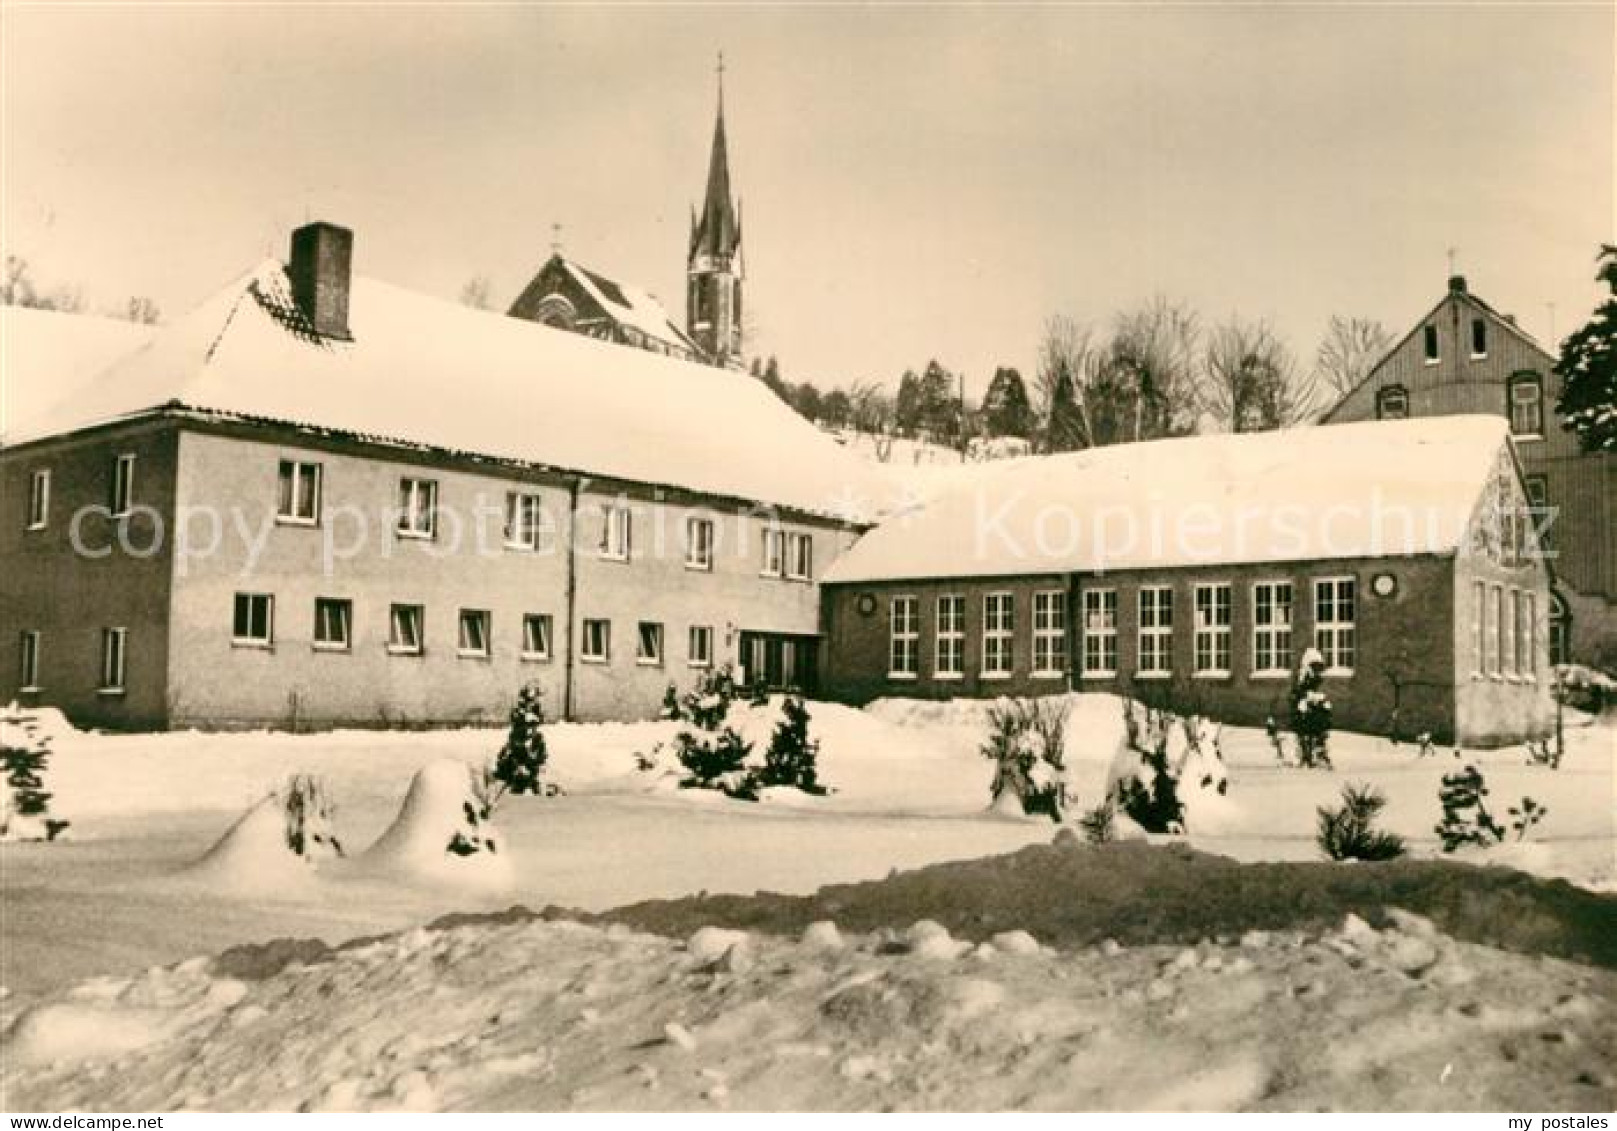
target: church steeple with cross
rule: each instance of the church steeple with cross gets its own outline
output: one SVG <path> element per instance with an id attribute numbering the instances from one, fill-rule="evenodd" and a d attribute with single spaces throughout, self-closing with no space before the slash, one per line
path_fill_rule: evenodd
<path id="1" fill-rule="evenodd" d="M 739 366 L 741 362 L 742 279 L 740 208 L 732 196 L 724 112 L 724 59 L 721 51 L 718 60 L 718 105 L 706 187 L 700 213 L 693 206 L 687 269 L 688 278 L 686 331 L 716 366 Z"/>

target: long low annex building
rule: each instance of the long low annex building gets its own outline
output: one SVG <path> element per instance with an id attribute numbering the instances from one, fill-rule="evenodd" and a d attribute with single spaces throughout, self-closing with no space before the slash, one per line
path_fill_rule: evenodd
<path id="1" fill-rule="evenodd" d="M 1049 694 L 1070 688 L 1116 692 L 1245 725 L 1286 718 L 1291 680 L 1307 648 L 1320 653 L 1338 727 L 1359 731 L 1493 746 L 1543 735 L 1552 717 L 1547 645 L 1550 574 L 1538 543 L 1507 423 L 1497 417 L 1465 416 L 1130 444 L 985 467 L 908 514 L 889 518 L 833 564 L 824 578 L 825 694 L 857 703 L 884 696 L 941 698 Z"/>

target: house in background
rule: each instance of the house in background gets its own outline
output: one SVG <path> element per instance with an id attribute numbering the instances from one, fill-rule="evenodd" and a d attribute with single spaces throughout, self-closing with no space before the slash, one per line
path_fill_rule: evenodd
<path id="1" fill-rule="evenodd" d="M 1554 572 L 1550 624 L 1551 657 L 1558 663 L 1573 660 L 1613 669 L 1617 667 L 1617 455 L 1582 451 L 1576 436 L 1563 429 L 1554 409 L 1561 394 L 1552 356 L 1506 316 L 1469 291 L 1465 278 L 1454 275 L 1438 304 L 1322 419 L 1325 424 L 1486 413 L 1506 419 L 1522 466 L 1529 499 L 1549 523 L 1544 533 Z"/>
<path id="2" fill-rule="evenodd" d="M 1543 736 L 1551 720 L 1547 644 L 1548 570 L 1533 550 L 1523 482 L 1506 425 L 1495 417 L 1465 417 L 1126 444 L 984 469 L 909 515 L 887 519 L 832 565 L 824 578 L 825 694 L 858 703 L 885 696 L 936 698 L 1042 695 L 1073 689 L 1117 692 L 1250 726 L 1286 716 L 1291 679 L 1307 648 L 1319 651 L 1339 728 L 1487 746 Z"/>
<path id="3" fill-rule="evenodd" d="M 567 259 L 559 251 L 552 256 L 509 308 L 509 316 L 688 361 L 704 361 L 704 353 L 673 321 L 659 301 L 647 292 L 615 281 Z"/>
<path id="4" fill-rule="evenodd" d="M 773 685 L 813 688 L 820 657 L 818 578 L 864 527 L 841 513 L 846 500 L 882 496 L 876 473 L 744 374 L 693 364 L 414 294 L 352 273 L 352 234 L 320 222 L 294 232 L 288 264 L 268 260 L 121 356 L 92 380 L 51 368 L 8 378 L 79 391 L 10 430 L 0 466 L 0 698 L 61 707 L 75 722 L 115 728 L 461 724 L 498 720 L 524 683 L 539 683 L 553 715 L 582 719 L 652 718 L 669 683 L 688 686 L 710 667 L 731 661 Z"/>

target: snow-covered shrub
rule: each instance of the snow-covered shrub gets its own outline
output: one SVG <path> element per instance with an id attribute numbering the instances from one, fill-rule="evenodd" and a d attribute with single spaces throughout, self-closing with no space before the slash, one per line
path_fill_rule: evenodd
<path id="1" fill-rule="evenodd" d="M 504 793 L 551 796 L 558 792 L 555 786 L 540 780 L 549 756 L 542 728 L 545 723 L 541 689 L 536 683 L 522 687 L 510 713 L 507 739 L 498 754 L 489 776 L 494 784 L 491 790 L 491 808 Z"/>
<path id="2" fill-rule="evenodd" d="M 1529 740 L 1525 745 L 1529 765 L 1540 766 L 1558 770 L 1562 757 L 1562 753 L 1558 745 L 1550 740 Z"/>
<path id="3" fill-rule="evenodd" d="M 496 854 L 499 850 L 499 839 L 492 824 L 493 809 L 506 788 L 489 767 L 479 771 L 468 767 L 468 779 L 467 795 L 462 802 L 462 821 L 452 832 L 445 849 L 451 855 L 463 857 L 481 854 Z"/>
<path id="4" fill-rule="evenodd" d="M 991 791 L 991 803 L 997 808 L 1017 804 L 1025 815 L 1044 815 L 1058 823 L 1063 819 L 1067 800 L 1064 758 L 1065 731 L 1069 705 L 1063 698 L 1021 699 L 1001 698 L 988 709 L 988 735 L 979 751 L 996 765 Z"/>
<path id="5" fill-rule="evenodd" d="M 288 780 L 283 796 L 287 845 L 294 854 L 310 861 L 342 857 L 346 853 L 335 831 L 335 805 L 330 799 L 324 780 L 318 776 L 307 774 L 293 774 Z"/>
<path id="6" fill-rule="evenodd" d="M 1114 802 L 1108 799 L 1082 814 L 1079 820 L 1079 825 L 1086 841 L 1091 844 L 1102 844 L 1109 843 L 1116 839 L 1116 824 L 1115 820 L 1116 808 Z"/>
<path id="7" fill-rule="evenodd" d="M 1435 830 L 1446 853 L 1467 846 L 1490 847 L 1506 840 L 1507 831 L 1490 812 L 1486 801 L 1489 791 L 1483 773 L 1473 765 L 1468 764 L 1460 770 L 1443 777 L 1438 795 L 1444 816 Z M 1547 809 L 1528 796 L 1506 810 L 1511 820 L 1510 830 L 1518 841 L 1547 815 Z"/>
<path id="8" fill-rule="evenodd" d="M 1334 810 L 1321 807 L 1317 809 L 1318 825 L 1317 842 L 1326 856 L 1333 860 L 1358 860 L 1375 861 L 1393 859 L 1406 853 L 1403 839 L 1395 834 L 1374 829 L 1375 820 L 1386 805 L 1385 796 L 1371 784 L 1350 784 L 1342 789 L 1342 804 Z"/>
<path id="9" fill-rule="evenodd" d="M 828 791 L 817 779 L 817 759 L 819 742 L 811 737 L 809 730 L 810 715 L 803 700 L 796 696 L 786 696 L 782 704 L 782 718 L 773 731 L 763 765 L 756 775 L 757 785 L 761 787 L 784 786 L 798 789 L 814 795 L 823 795 Z"/>
<path id="10" fill-rule="evenodd" d="M 44 776 L 48 766 L 50 741 L 29 715 L 14 703 L 0 712 L 0 799 L 0 840 L 55 840 L 71 823 L 49 815 L 50 793 L 44 789 Z"/>
<path id="11" fill-rule="evenodd" d="M 1228 776 L 1219 745 L 1219 729 L 1198 715 L 1180 715 L 1165 707 L 1147 706 L 1127 698 L 1123 701 L 1124 739 L 1109 771 L 1106 796 L 1122 813 L 1147 832 L 1180 833 L 1186 830 L 1188 800 L 1213 802 L 1227 795 Z"/>
<path id="12" fill-rule="evenodd" d="M 666 687 L 659 715 L 664 720 L 678 721 L 682 719 L 680 699 L 674 684 L 670 682 Z"/>
<path id="13" fill-rule="evenodd" d="M 1304 768 L 1331 768 L 1328 750 L 1333 708 L 1330 700 L 1323 690 L 1325 663 L 1321 654 L 1314 648 L 1308 648 L 1303 655 L 1291 691 L 1290 729 L 1293 738 L 1296 764 Z"/>
<path id="14" fill-rule="evenodd" d="M 673 740 L 676 757 L 687 775 L 678 783 L 685 788 L 716 789 L 736 799 L 757 800 L 755 776 L 744 766 L 753 746 L 725 721 L 737 690 L 730 668 L 726 666 L 708 673 L 680 702 L 681 725 Z"/>

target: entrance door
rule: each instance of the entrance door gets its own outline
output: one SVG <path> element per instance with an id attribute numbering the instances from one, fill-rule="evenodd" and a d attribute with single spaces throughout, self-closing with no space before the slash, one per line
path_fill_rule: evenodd
<path id="1" fill-rule="evenodd" d="M 739 657 L 746 682 L 761 682 L 770 691 L 792 691 L 811 695 L 816 687 L 818 638 L 814 636 L 757 632 L 742 630 Z"/>

